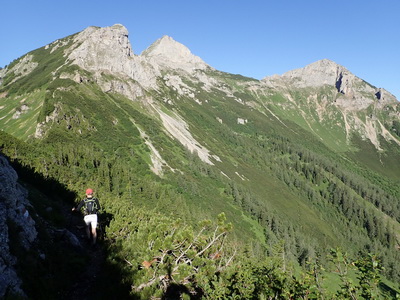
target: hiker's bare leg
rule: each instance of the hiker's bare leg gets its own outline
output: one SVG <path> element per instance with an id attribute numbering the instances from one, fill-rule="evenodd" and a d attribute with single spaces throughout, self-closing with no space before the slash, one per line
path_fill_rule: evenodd
<path id="1" fill-rule="evenodd" d="M 93 228 L 92 229 L 93 243 L 94 245 L 96 242 L 97 236 L 97 232 L 95 227 Z"/>
<path id="2" fill-rule="evenodd" d="M 86 228 L 86 232 L 88 240 L 89 239 L 91 238 L 90 231 L 90 225 L 87 225 Z"/>

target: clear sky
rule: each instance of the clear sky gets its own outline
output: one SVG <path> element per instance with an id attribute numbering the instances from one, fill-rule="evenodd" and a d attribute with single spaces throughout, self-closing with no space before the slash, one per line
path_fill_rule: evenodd
<path id="1" fill-rule="evenodd" d="M 0 7 L 0 68 L 28 52 L 59 39 L 83 30 L 89 26 L 111 26 L 118 23 L 124 25 L 129 30 L 129 37 L 134 53 L 139 54 L 163 35 L 167 35 L 189 48 L 193 53 L 218 70 L 260 79 L 268 75 L 281 74 L 290 70 L 303 67 L 318 60 L 327 58 L 345 67 L 354 74 L 375 86 L 384 88 L 393 94 L 400 100 L 400 0 L 238 0 L 115 0 L 111 1 L 99 0 L 2 0 Z"/>

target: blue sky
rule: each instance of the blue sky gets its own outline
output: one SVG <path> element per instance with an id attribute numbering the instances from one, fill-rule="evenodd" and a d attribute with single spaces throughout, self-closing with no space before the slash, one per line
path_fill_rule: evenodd
<path id="1" fill-rule="evenodd" d="M 281 74 L 290 70 L 303 67 L 318 60 L 326 58 L 344 66 L 357 76 L 377 87 L 385 88 L 400 100 L 400 0 L 394 0 L 281 0 L 277 1 L 261 0 L 203 0 L 191 1 L 115 0 L 111 1 L 97 0 L 14 0 L 2 1 L 0 23 L 0 67 L 3 67 L 15 59 L 30 51 L 43 46 L 55 40 L 83 30 L 89 26 L 109 26 L 119 23 L 127 27 L 134 54 L 139 54 L 163 35 L 167 35 L 188 47 L 192 53 L 202 58 L 206 63 L 219 70 L 260 79 L 268 75 Z"/>

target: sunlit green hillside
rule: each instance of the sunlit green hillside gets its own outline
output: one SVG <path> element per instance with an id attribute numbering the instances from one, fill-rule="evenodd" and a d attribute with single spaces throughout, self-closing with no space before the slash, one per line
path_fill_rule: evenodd
<path id="1" fill-rule="evenodd" d="M 218 281 L 233 284 L 236 276 L 264 276 L 279 269 L 289 278 L 316 261 L 330 271 L 333 249 L 340 249 L 353 259 L 362 253 L 376 253 L 384 268 L 382 275 L 395 285 L 400 282 L 400 262 L 398 248 L 400 240 L 400 140 L 395 131 L 398 120 L 394 116 L 399 107 L 394 104 L 382 109 L 376 107 L 349 113 L 332 104 L 342 96 L 334 87 L 298 88 L 271 88 L 257 80 L 212 70 L 200 70 L 196 77 L 179 70 L 162 69 L 155 88 L 150 88 L 131 78 L 107 71 L 90 72 L 68 61 L 65 53 L 74 43 L 71 35 L 58 47 L 43 47 L 26 55 L 26 66 L 21 59 L 13 62 L 0 82 L 0 150 L 28 173 L 22 179 L 33 186 L 32 191 L 43 191 L 52 185 L 51 192 L 56 194 L 59 184 L 72 194 L 78 195 L 89 186 L 96 190 L 107 212 L 112 215 L 107 234 L 108 259 L 120 270 L 125 286 L 132 286 L 131 294 L 144 298 L 159 294 L 166 277 L 155 279 L 167 256 L 178 264 L 183 256 L 187 261 L 174 269 L 177 283 L 189 286 L 190 290 L 200 289 L 204 296 L 229 295 L 228 291 L 219 290 Z M 236 255 L 238 263 L 249 264 L 248 273 L 221 273 Z M 160 267 L 152 275 L 136 268 L 143 261 L 155 257 Z M 224 252 L 226 256 L 219 266 L 208 259 L 212 254 Z M 362 133 L 360 127 L 371 124 L 370 129 L 380 125 L 378 134 Z M 217 220 L 215 233 L 210 224 L 203 228 L 199 222 L 206 219 Z M 231 295 L 242 295 L 244 287 L 231 287 Z M 264 262 L 264 270 L 249 263 L 254 258 Z M 267 297 L 267 293 L 255 290 L 256 283 L 252 280 L 253 293 Z M 33 183 L 29 171 L 40 175 L 41 179 Z M 180 83 L 179 88 L 166 79 L 166 75 Z M 208 252 L 207 244 L 210 240 L 215 253 Z M 201 273 L 198 266 L 207 266 L 207 272 Z M 144 239 L 149 248 L 138 244 Z M 127 87 L 137 89 L 130 95 Z M 110 87 L 122 87 L 120 93 Z M 376 137 L 380 150 L 376 145 L 371 137 Z M 68 205 L 77 200 L 68 197 Z M 111 86 L 105 91 L 104 82 Z"/>

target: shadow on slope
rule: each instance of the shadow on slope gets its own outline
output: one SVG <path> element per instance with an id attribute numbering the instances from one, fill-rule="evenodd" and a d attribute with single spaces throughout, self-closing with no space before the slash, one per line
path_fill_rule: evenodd
<path id="1" fill-rule="evenodd" d="M 72 213 L 71 209 L 78 194 L 53 178 L 48 178 L 15 160 L 8 160 L 17 173 L 21 184 L 30 192 L 28 197 L 33 210 L 31 215 L 35 222 L 38 235 L 36 242 L 30 250 L 24 250 L 18 246 L 18 228 L 11 229 L 9 233 L 12 253 L 17 259 L 16 270 L 23 283 L 23 289 L 30 299 L 130 299 L 129 294 L 130 287 L 121 283 L 122 274 L 116 266 L 107 261 L 108 251 L 106 235 L 108 226 L 114 216 L 104 210 L 99 217 L 99 239 L 96 247 L 92 247 L 87 241 L 82 215 L 78 213 Z"/>

